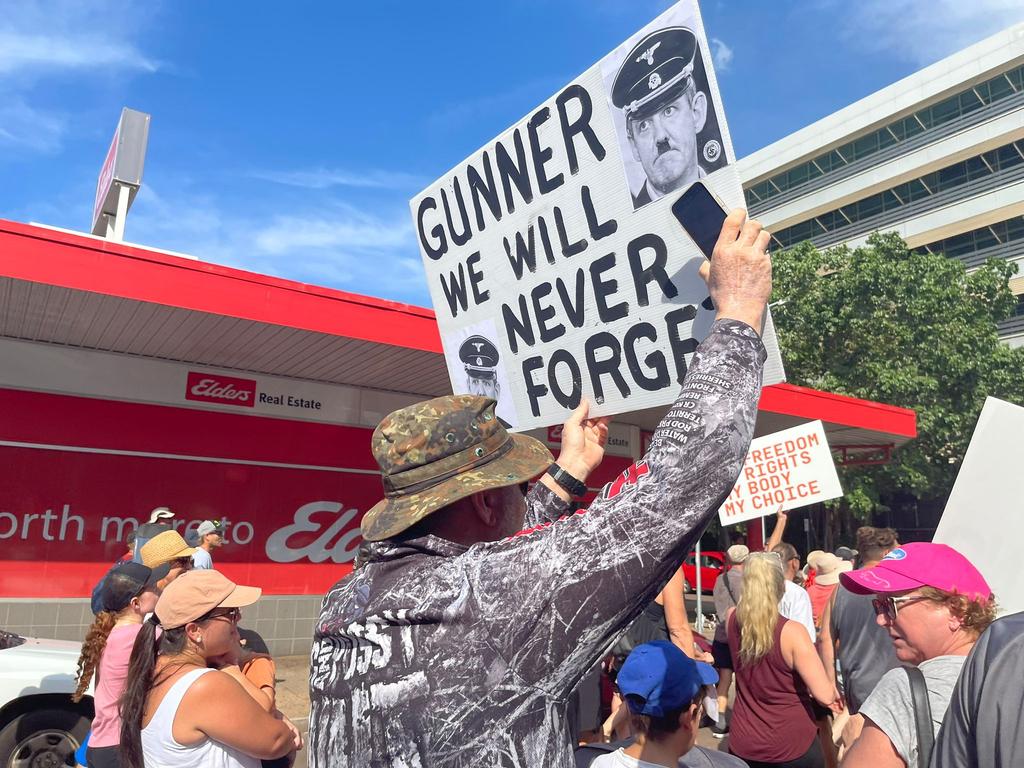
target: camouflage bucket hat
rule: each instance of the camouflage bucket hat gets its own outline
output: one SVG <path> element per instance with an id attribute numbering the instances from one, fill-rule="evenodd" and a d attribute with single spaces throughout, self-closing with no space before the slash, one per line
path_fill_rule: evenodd
<path id="1" fill-rule="evenodd" d="M 543 472 L 554 461 L 550 450 L 536 439 L 523 435 L 509 434 L 495 415 L 495 399 L 470 395 L 457 395 L 437 398 L 395 411 L 379 424 L 372 436 L 372 451 L 381 469 L 385 498 L 366 513 L 361 524 L 363 537 L 370 541 L 380 541 L 395 536 L 434 512 L 456 501 L 481 491 L 526 482 Z"/>

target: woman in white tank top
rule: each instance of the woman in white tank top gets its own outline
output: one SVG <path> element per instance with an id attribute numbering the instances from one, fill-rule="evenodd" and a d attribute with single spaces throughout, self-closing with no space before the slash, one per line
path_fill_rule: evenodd
<path id="1" fill-rule="evenodd" d="M 278 713 L 268 712 L 265 697 L 258 697 L 235 663 L 225 663 L 239 647 L 237 627 L 241 607 L 255 603 L 262 590 L 234 584 L 216 570 L 189 571 L 168 585 L 158 600 L 153 619 L 144 624 L 133 649 L 126 690 L 121 700 L 121 757 L 124 768 L 259 768 L 260 760 L 288 756 L 303 745 L 297 729 Z M 160 636 L 155 635 L 157 624 L 164 630 Z"/>

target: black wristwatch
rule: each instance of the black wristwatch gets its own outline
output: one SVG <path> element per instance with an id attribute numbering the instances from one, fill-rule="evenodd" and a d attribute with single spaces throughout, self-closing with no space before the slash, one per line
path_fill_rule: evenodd
<path id="1" fill-rule="evenodd" d="M 586 484 L 576 478 L 556 463 L 552 463 L 547 470 L 547 474 L 553 478 L 556 483 L 573 497 L 581 497 L 586 494 L 587 489 Z"/>

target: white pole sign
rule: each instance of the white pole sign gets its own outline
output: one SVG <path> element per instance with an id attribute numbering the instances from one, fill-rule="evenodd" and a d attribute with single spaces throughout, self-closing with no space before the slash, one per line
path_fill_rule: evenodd
<path id="1" fill-rule="evenodd" d="M 725 526 L 843 496 L 842 490 L 821 421 L 813 421 L 799 426 L 754 439 L 737 482 L 727 500 L 720 509 L 720 521 Z"/>
<path id="2" fill-rule="evenodd" d="M 1020 477 L 1021 467 L 1019 448 L 1024 429 L 1024 408 L 989 396 L 986 401 L 935 534 L 933 541 L 951 545 L 969 559 L 982 573 L 995 594 L 1001 614 L 1024 611 L 1024 571 L 1021 567 L 1020 544 L 1024 535 L 1024 505 L 1022 501 Z"/>
<path id="3" fill-rule="evenodd" d="M 700 178 L 728 208 L 744 206 L 743 196 L 707 40 L 695 0 L 678 3 L 530 114 L 416 196 L 410 204 L 454 391 L 495 396 L 498 415 L 519 431 L 558 423 L 585 396 L 593 403 L 593 415 L 613 414 L 669 404 L 674 400 L 691 355 L 712 324 L 713 312 L 697 270 L 704 258 L 669 209 L 691 183 Z M 770 355 L 764 383 L 784 380 L 773 333 L 765 333 Z"/>

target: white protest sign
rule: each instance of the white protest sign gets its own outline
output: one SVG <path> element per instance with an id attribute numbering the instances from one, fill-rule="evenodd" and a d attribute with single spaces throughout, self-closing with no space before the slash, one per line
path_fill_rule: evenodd
<path id="1" fill-rule="evenodd" d="M 814 421 L 758 438 L 753 440 L 737 483 L 719 512 L 722 525 L 729 525 L 826 500 L 842 496 L 842 490 L 821 421 Z"/>
<path id="2" fill-rule="evenodd" d="M 704 258 L 671 214 L 671 206 L 694 180 L 701 179 L 728 209 L 745 205 L 705 32 L 695 0 L 678 3 L 518 123 L 420 193 L 410 204 L 454 392 L 495 396 L 498 415 L 518 431 L 560 423 L 583 396 L 593 403 L 592 415 L 614 414 L 672 403 L 693 352 L 709 330 L 714 314 L 698 269 Z M 771 328 L 764 335 L 770 353 L 764 384 L 785 379 Z"/>
<path id="3" fill-rule="evenodd" d="M 1021 494 L 1021 464 L 1019 448 L 1024 429 L 1024 408 L 989 396 L 985 403 L 933 540 L 953 547 L 970 560 L 982 573 L 995 594 L 1001 614 L 1024 611 L 1024 571 L 1021 567 L 1021 543 L 1024 539 L 1024 505 Z"/>

